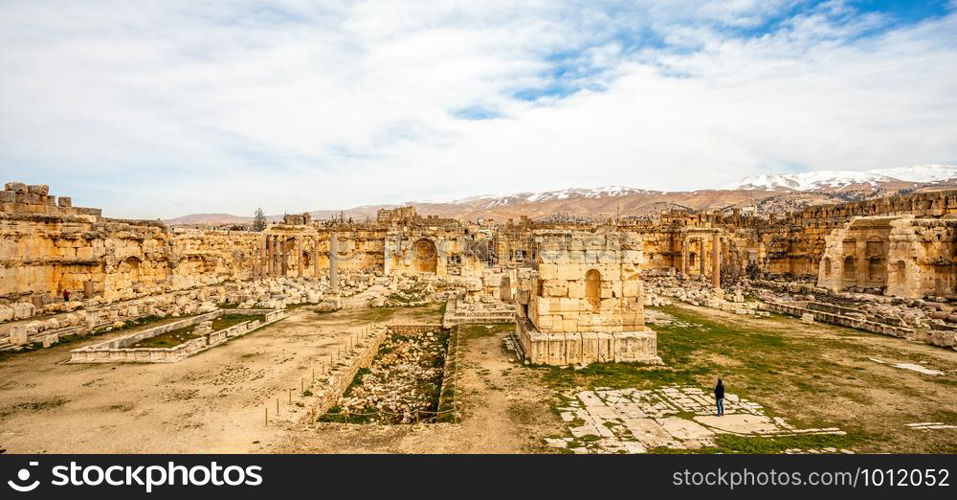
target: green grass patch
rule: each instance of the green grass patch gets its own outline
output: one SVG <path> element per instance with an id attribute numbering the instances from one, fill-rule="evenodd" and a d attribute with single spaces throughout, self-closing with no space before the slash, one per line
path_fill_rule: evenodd
<path id="1" fill-rule="evenodd" d="M 819 435 L 796 435 L 772 437 L 759 437 L 741 436 L 726 434 L 718 435 L 715 442 L 718 449 L 728 453 L 771 454 L 781 453 L 789 449 L 797 449 L 801 450 L 830 448 L 843 449 L 851 448 L 866 442 L 866 437 L 862 434 L 850 433 L 846 435 L 823 434 Z"/>
<path id="2" fill-rule="evenodd" d="M 171 319 L 152 315 L 124 321 L 121 327 L 106 326 L 98 329 L 93 332 L 94 335 L 111 332 L 119 332 L 169 319 Z M 179 320 L 183 318 L 175 318 Z"/>
<path id="3" fill-rule="evenodd" d="M 121 332 L 131 329 L 170 319 L 152 315 L 124 321 L 122 327 L 104 327 L 94 331 L 92 335 Z M 43 348 L 42 342 L 34 342 L 23 346 L 21 349 L 0 352 L 0 361 L 12 358 L 17 355 L 36 351 Z M 89 336 L 71 335 L 65 335 L 59 337 L 58 341 L 50 345 L 51 348 L 76 343 L 88 339 Z"/>
<path id="4" fill-rule="evenodd" d="M 779 453 L 787 449 L 845 448 L 853 451 L 932 452 L 957 449 L 953 436 L 943 432 L 918 436 L 903 429 L 906 423 L 920 421 L 956 422 L 957 412 L 939 411 L 927 404 L 957 385 L 954 376 L 925 377 L 915 381 L 916 374 L 889 372 L 878 364 L 868 365 L 869 356 L 898 361 L 920 362 L 928 358 L 918 350 L 901 348 L 874 335 L 832 325 L 804 325 L 792 318 L 778 317 L 768 319 L 738 318 L 677 305 L 654 309 L 673 317 L 671 323 L 650 325 L 657 333 L 658 353 L 666 365 L 661 367 L 625 363 L 593 364 L 581 369 L 538 366 L 545 384 L 565 394 L 598 387 L 652 389 L 670 385 L 695 385 L 709 392 L 717 377 L 724 379 L 728 392 L 762 404 L 766 416 L 782 416 L 798 428 L 840 427 L 847 435 L 801 435 L 778 437 L 721 436 L 715 447 L 703 450 L 652 450 L 664 453 Z M 938 401 L 937 408 L 947 408 L 948 397 Z"/>
<path id="5" fill-rule="evenodd" d="M 133 348 L 171 348 L 193 339 L 203 336 L 194 332 L 196 325 L 186 327 L 170 331 L 162 334 L 139 341 L 131 346 Z M 265 315 L 254 315 L 224 314 L 212 320 L 213 333 L 236 325 L 244 322 L 257 320 L 264 321 Z"/>
<path id="6" fill-rule="evenodd" d="M 709 388 L 718 377 L 724 378 L 729 391 L 747 398 L 761 400 L 764 396 L 772 395 L 782 387 L 815 397 L 825 388 L 826 382 L 813 376 L 839 371 L 840 367 L 826 367 L 823 372 L 817 360 L 822 357 L 822 348 L 808 342 L 787 337 L 774 328 L 745 328 L 716 321 L 706 316 L 675 306 L 656 308 L 674 318 L 670 324 L 652 326 L 658 334 L 658 353 L 666 366 L 654 366 L 632 363 L 596 363 L 580 369 L 553 367 L 536 367 L 545 372 L 542 377 L 545 383 L 563 392 L 580 388 L 593 389 L 597 387 L 649 389 L 669 385 L 690 385 Z M 813 369 L 800 364 L 809 362 L 814 364 Z"/>
<path id="7" fill-rule="evenodd" d="M 213 331 L 216 331 L 228 328 L 244 322 L 258 320 L 261 322 L 265 322 L 265 315 L 250 315 L 228 314 L 224 314 L 213 320 Z"/>
<path id="8" fill-rule="evenodd" d="M 152 337 L 141 340 L 130 346 L 132 348 L 171 348 L 193 339 L 202 336 L 194 333 L 195 325 L 169 331 Z"/>
<path id="9" fill-rule="evenodd" d="M 781 454 L 788 450 L 822 450 L 826 448 L 833 448 L 837 450 L 854 448 L 866 444 L 876 438 L 863 433 L 849 433 L 845 435 L 822 434 L 818 435 L 796 435 L 769 437 L 761 436 L 743 436 L 728 434 L 721 434 L 715 437 L 715 446 L 705 447 L 694 449 L 678 449 L 662 447 L 651 449 L 648 453 L 663 454 L 714 454 L 718 453 L 731 454 Z"/>

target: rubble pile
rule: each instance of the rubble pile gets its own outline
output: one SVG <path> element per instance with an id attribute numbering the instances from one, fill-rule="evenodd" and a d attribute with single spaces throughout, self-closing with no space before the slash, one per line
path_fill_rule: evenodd
<path id="1" fill-rule="evenodd" d="M 443 368 L 448 336 L 437 332 L 402 334 L 393 332 L 383 343 L 376 358 L 366 373 L 360 372 L 355 383 L 340 400 L 338 412 L 343 416 L 367 417 L 359 420 L 379 423 L 403 424 L 431 419 L 436 409 L 443 375 Z"/>
<path id="2" fill-rule="evenodd" d="M 44 347 L 54 344 L 63 336 L 97 334 L 137 325 L 145 318 L 154 319 L 183 317 L 215 311 L 221 307 L 249 309 L 283 309 L 294 304 L 313 304 L 334 310 L 338 308 L 338 301 L 328 294 L 328 283 L 316 280 L 285 278 L 232 282 L 173 292 L 125 301 L 101 304 L 97 299 L 67 303 L 76 305 L 74 311 L 43 318 L 37 317 L 32 321 L 22 321 L 0 326 L 0 350 L 18 350 L 42 343 Z"/>
<path id="3" fill-rule="evenodd" d="M 942 347 L 957 348 L 957 308 L 945 300 L 937 301 L 899 298 L 855 292 L 835 292 L 816 286 L 811 280 L 782 276 L 763 275 L 752 279 L 742 279 L 726 290 L 715 290 L 704 277 L 684 277 L 674 272 L 646 271 L 642 277 L 645 283 L 646 306 L 667 306 L 672 299 L 694 305 L 714 308 L 743 315 L 767 316 L 774 312 L 796 316 L 809 323 L 817 321 L 898 337 Z"/>
<path id="4" fill-rule="evenodd" d="M 318 304 L 322 302 L 328 292 L 328 286 L 320 281 L 302 280 L 287 278 L 277 278 L 260 281 L 244 282 L 241 287 L 233 293 L 227 293 L 222 303 L 235 304 L 243 308 L 257 308 L 282 309 L 289 305 L 302 304 Z"/>
<path id="5" fill-rule="evenodd" d="M 443 302 L 459 293 L 462 287 L 461 279 L 451 278 L 443 278 L 427 275 L 412 275 L 410 276 L 392 276 L 386 286 L 386 293 L 370 300 L 369 305 L 376 308 L 387 307 L 415 307 L 439 302 Z"/>
<path id="6" fill-rule="evenodd" d="M 351 297 L 359 294 L 365 291 L 376 283 L 377 275 L 372 273 L 350 272 L 340 272 L 338 282 L 339 289 L 338 292 L 341 297 Z M 323 281 L 328 287 L 328 279 L 323 277 Z"/>
<path id="7" fill-rule="evenodd" d="M 745 284 L 753 295 L 764 302 L 772 309 L 780 309 L 784 312 L 797 311 L 819 320 L 938 346 L 957 349 L 957 308 L 946 299 L 934 300 L 908 299 L 845 291 L 835 292 L 797 281 L 789 281 L 779 278 L 746 281 Z"/>
<path id="8" fill-rule="evenodd" d="M 656 271 L 645 271 L 642 275 L 645 291 L 645 306 L 665 306 L 670 304 L 672 299 L 694 305 L 714 308 L 742 315 L 767 316 L 768 312 L 760 310 L 760 302 L 748 300 L 749 290 L 741 285 L 736 285 L 726 290 L 717 290 L 713 288 L 709 280 L 702 276 L 691 276 L 684 279 L 679 273 Z"/>

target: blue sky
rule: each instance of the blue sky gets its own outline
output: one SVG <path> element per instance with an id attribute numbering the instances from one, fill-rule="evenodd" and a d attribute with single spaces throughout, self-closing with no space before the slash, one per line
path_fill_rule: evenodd
<path id="1" fill-rule="evenodd" d="M 271 213 L 419 200 L 446 200 L 481 194 L 617 185 L 667 190 L 719 187 L 749 174 L 818 170 L 860 170 L 957 161 L 957 2 L 732 0 L 544 1 L 287 1 L 242 3 L 9 1 L 0 4 L 0 171 L 4 179 L 49 184 L 52 191 L 117 217 L 167 217 L 200 212 L 251 213 L 258 205 Z"/>

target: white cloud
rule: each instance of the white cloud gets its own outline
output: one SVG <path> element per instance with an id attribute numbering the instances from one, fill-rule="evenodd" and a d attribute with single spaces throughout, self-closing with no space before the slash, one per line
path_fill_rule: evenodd
<path id="1" fill-rule="evenodd" d="M 166 217 L 192 212 L 249 213 L 256 205 L 277 212 L 465 196 L 486 192 L 506 192 L 619 184 L 671 190 L 718 187 L 744 175 L 795 168 L 859 170 L 957 161 L 957 15 L 892 29 L 877 15 L 850 15 L 841 1 L 781 20 L 777 29 L 760 37 L 741 37 L 736 30 L 754 28 L 783 11 L 788 2 L 684 2 L 645 2 L 602 8 L 579 2 L 348 2 L 245 4 L 244 8 L 171 2 L 89 5 L 13 2 L 0 7 L 0 172 L 5 178 L 47 183 L 56 191 L 116 216 Z M 558 84 L 586 90 L 530 102 L 513 97 L 519 91 Z M 499 116 L 469 121 L 456 113 L 472 108 Z M 568 73 L 557 81 L 551 76 L 557 57 Z"/>

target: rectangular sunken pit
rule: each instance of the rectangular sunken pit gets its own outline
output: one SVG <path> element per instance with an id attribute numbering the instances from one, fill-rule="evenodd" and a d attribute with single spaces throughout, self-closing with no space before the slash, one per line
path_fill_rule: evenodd
<path id="1" fill-rule="evenodd" d="M 451 404 L 442 405 L 443 388 L 448 386 L 447 360 L 449 356 L 450 331 L 435 325 L 391 325 L 371 359 L 355 372 L 351 382 L 336 402 L 319 420 L 323 422 L 397 424 L 444 421 L 443 416 L 449 416 L 454 411 Z"/>
<path id="2" fill-rule="evenodd" d="M 163 325 L 158 326 L 88 346 L 72 350 L 70 363 L 130 362 L 163 363 L 177 362 L 187 357 L 281 320 L 288 316 L 285 311 L 269 309 L 231 309 L 214 311 Z"/>

